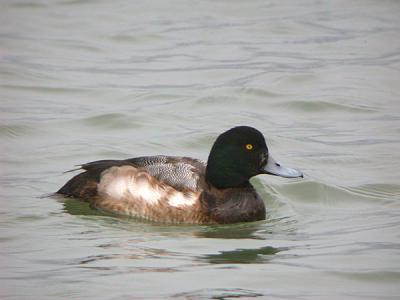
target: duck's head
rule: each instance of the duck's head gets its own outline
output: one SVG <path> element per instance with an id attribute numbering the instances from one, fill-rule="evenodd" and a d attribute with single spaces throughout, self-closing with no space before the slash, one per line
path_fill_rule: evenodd
<path id="1" fill-rule="evenodd" d="M 290 178 L 301 177 L 303 176 L 301 172 L 295 169 L 283 167 L 274 160 L 269 153 L 263 134 L 254 128 L 246 126 L 239 126 L 231 129 L 221 134 L 216 140 L 210 152 L 207 164 L 206 173 L 206 181 L 214 186 L 218 188 L 228 188 L 248 186 L 251 177 L 261 174 L 267 174 Z"/>

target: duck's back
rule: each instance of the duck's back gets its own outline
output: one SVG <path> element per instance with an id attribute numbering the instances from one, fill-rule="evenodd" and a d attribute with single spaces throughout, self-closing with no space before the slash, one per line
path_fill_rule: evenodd
<path id="1" fill-rule="evenodd" d="M 147 219 L 166 222 L 179 222 L 202 223 L 206 222 L 199 199 L 204 186 L 205 164 L 198 160 L 186 157 L 156 156 L 140 157 L 124 160 L 104 160 L 87 163 L 80 167 L 86 172 L 78 174 L 65 184 L 57 193 L 83 199 L 100 209 Z"/>

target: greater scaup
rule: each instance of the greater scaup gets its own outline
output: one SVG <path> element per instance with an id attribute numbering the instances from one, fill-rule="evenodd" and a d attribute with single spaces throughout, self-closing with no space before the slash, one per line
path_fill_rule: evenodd
<path id="1" fill-rule="evenodd" d="M 84 164 L 79 168 L 85 170 L 68 181 L 57 193 L 67 196 L 81 198 L 100 210 L 122 214 L 158 222 L 204 224 L 246 222 L 265 219 L 266 212 L 263 201 L 249 181 L 251 177 L 261 174 L 268 174 L 291 178 L 304 176 L 300 171 L 282 166 L 275 161 L 270 155 L 263 135 L 256 129 L 246 126 L 239 126 L 222 133 L 216 140 L 210 152 L 207 163 L 189 157 L 155 156 L 138 157 L 124 160 L 101 160 Z"/>

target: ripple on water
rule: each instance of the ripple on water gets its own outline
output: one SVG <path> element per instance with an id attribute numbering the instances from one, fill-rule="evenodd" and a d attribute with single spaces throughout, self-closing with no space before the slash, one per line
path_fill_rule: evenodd
<path id="1" fill-rule="evenodd" d="M 254 298 L 263 297 L 264 294 L 254 291 L 246 289 L 235 288 L 231 289 L 226 289 L 221 288 L 217 289 L 205 289 L 176 294 L 172 296 L 173 298 L 196 299 L 237 299 L 244 298 L 242 299 L 250 298 Z"/>
<path id="2" fill-rule="evenodd" d="M 285 94 L 273 92 L 271 91 L 259 88 L 245 87 L 244 88 L 240 88 L 238 92 L 243 95 L 246 96 L 252 96 L 264 98 L 281 98 L 285 96 Z"/>
<path id="3" fill-rule="evenodd" d="M 22 92 L 33 93 L 37 93 L 43 96 L 44 95 L 71 95 L 81 95 L 89 92 L 88 91 L 88 90 L 83 88 L 71 87 L 50 86 L 48 85 L 16 85 L 18 84 L 8 85 L 4 84 L 0 86 L 3 88 L 1 89 L 10 90 L 16 90 L 20 93 Z"/>
<path id="4" fill-rule="evenodd" d="M 118 113 L 109 113 L 107 114 L 103 114 L 81 119 L 80 122 L 85 125 L 97 128 L 98 129 L 116 130 L 120 130 L 136 128 L 140 128 L 141 126 L 137 121 L 136 123 L 132 117 L 124 114 Z"/>
<path id="5" fill-rule="evenodd" d="M 334 103 L 326 101 L 318 100 L 320 101 L 284 101 L 276 104 L 273 106 L 288 111 L 303 113 L 313 113 L 317 112 L 333 114 L 342 113 L 351 113 L 349 114 L 358 113 L 368 113 L 375 112 L 375 110 L 369 107 L 357 106 L 355 105 Z"/>
<path id="6" fill-rule="evenodd" d="M 21 125 L 0 125 L 0 137 L 11 138 L 20 138 L 29 135 L 33 134 L 35 132 L 34 128 L 31 127 L 33 126 Z"/>
<path id="7" fill-rule="evenodd" d="M 363 204 L 368 205 L 380 205 L 383 203 L 391 203 L 397 199 L 400 194 L 400 185 L 388 184 L 370 184 L 351 187 L 342 187 L 316 181 L 310 180 L 303 180 L 301 181 L 278 185 L 274 184 L 268 186 L 283 199 L 289 199 L 294 202 L 309 205 L 324 206 L 328 205 L 332 207 L 339 206 L 350 206 L 354 205 L 358 206 Z"/>

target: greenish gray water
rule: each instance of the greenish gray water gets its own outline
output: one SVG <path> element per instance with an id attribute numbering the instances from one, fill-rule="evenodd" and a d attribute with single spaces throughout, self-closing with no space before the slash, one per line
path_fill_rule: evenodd
<path id="1" fill-rule="evenodd" d="M 396 1 L 113 1 L 5 1 L 0 2 L 0 165 L 0 299 L 229 299 L 233 298 L 288 299 L 398 299 L 400 295 L 400 171 L 400 3 Z M 304 181 L 261 176 L 253 180 L 268 207 L 268 219 L 261 222 L 220 226 L 170 226 L 105 215 L 92 210 L 83 202 L 42 196 L 56 191 L 71 175 L 62 173 L 77 164 L 98 159 L 158 154 L 185 155 L 206 159 L 213 140 L 223 130 L 239 124 L 253 125 L 265 134 L 274 157 L 286 165 L 300 168 L 306 175 Z"/>

